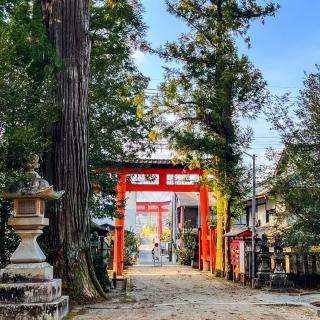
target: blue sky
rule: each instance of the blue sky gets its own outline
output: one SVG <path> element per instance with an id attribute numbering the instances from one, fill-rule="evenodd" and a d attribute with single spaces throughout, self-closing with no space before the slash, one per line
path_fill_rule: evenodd
<path id="1" fill-rule="evenodd" d="M 275 18 L 268 18 L 263 26 L 260 21 L 253 23 L 250 33 L 252 47 L 248 50 L 245 45 L 240 45 L 240 50 L 248 55 L 255 66 L 261 70 L 269 85 L 271 93 L 279 94 L 290 91 L 295 98 L 302 86 L 305 71 L 309 72 L 313 70 L 316 63 L 320 63 L 320 23 L 319 19 L 320 5 L 320 0 L 279 0 L 281 7 Z M 175 40 L 180 34 L 186 30 L 184 23 L 166 12 L 164 0 L 142 0 L 145 10 L 144 19 L 148 27 L 147 40 L 155 47 L 165 43 L 166 41 Z M 258 154 L 261 162 L 264 162 L 264 145 L 271 145 L 277 148 L 280 147 L 276 133 L 269 130 L 269 126 L 262 116 L 249 124 L 254 128 L 256 138 L 250 151 Z M 156 88 L 162 79 L 164 62 L 157 57 L 137 52 L 134 56 L 139 68 L 143 73 L 151 78 L 150 88 Z"/>

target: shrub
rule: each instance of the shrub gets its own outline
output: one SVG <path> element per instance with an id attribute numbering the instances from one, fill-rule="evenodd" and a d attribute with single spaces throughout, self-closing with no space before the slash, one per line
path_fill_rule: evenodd
<path id="1" fill-rule="evenodd" d="M 179 230 L 178 237 L 179 240 L 180 238 L 180 243 L 179 245 L 175 245 L 175 249 L 179 260 L 181 264 L 187 265 L 191 265 L 191 261 L 194 257 L 194 253 L 196 245 L 196 236 L 193 232 L 193 229 L 189 220 L 185 224 L 184 228 Z"/>

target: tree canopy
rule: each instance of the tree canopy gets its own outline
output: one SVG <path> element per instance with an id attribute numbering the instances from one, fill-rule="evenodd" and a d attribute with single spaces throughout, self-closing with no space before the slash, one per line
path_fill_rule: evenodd
<path id="1" fill-rule="evenodd" d="M 55 118 L 55 112 L 50 93 L 53 73 L 57 66 L 54 53 L 50 48 L 45 33 L 45 29 L 41 21 L 39 8 L 33 8 L 25 1 L 2 1 L 0 7 L 0 122 L 0 191 L 5 189 L 8 185 L 20 178 L 25 168 L 25 164 L 29 161 L 32 154 L 42 154 L 49 144 L 47 132 Z M 1 264 L 8 263 L 10 253 L 15 249 L 17 241 L 7 224 L 7 220 L 11 210 L 11 203 L 0 199 L 0 238 L 4 241 L 0 241 L 0 256 Z"/>
<path id="2" fill-rule="evenodd" d="M 154 124 L 146 103 L 144 93 L 148 85 L 149 80 L 139 72 L 132 57 L 133 53 L 144 41 L 146 27 L 142 20 L 143 10 L 139 1 L 109 1 L 92 3 L 91 15 L 92 50 L 91 65 L 91 80 L 89 86 L 90 125 L 89 166 L 93 169 L 108 162 L 110 165 L 114 160 L 121 161 L 135 158 L 142 153 L 147 153 L 152 149 L 148 135 Z M 117 177 L 113 174 L 97 173 L 91 173 L 90 180 L 100 185 L 100 193 L 91 195 L 90 204 L 90 211 L 94 217 L 113 216 L 116 208 L 114 187 Z"/>
<path id="3" fill-rule="evenodd" d="M 319 236 L 320 225 L 319 223 L 320 201 L 320 178 L 319 171 L 320 149 L 319 145 L 320 137 L 320 68 L 316 65 L 316 70 L 305 76 L 304 85 L 304 89 L 300 91 L 297 104 L 292 112 L 291 104 L 288 104 L 290 96 L 286 95 L 279 100 L 268 113 L 270 119 L 279 133 L 285 146 L 285 148 L 281 156 L 276 173 L 269 181 L 271 192 L 276 199 L 279 205 L 278 215 L 281 220 L 285 219 L 289 224 L 284 231 L 286 238 L 288 244 L 305 249 L 313 245 L 319 245 L 320 241 Z"/>
<path id="4" fill-rule="evenodd" d="M 161 87 L 161 98 L 154 106 L 156 113 L 165 114 L 163 134 L 170 142 L 178 157 L 193 167 L 205 166 L 207 174 L 215 177 L 210 182 L 215 192 L 217 211 L 217 248 L 216 273 L 221 275 L 228 266 L 228 253 L 223 254 L 224 248 L 222 235 L 230 229 L 230 205 L 235 202 L 239 189 L 241 166 L 240 160 L 243 151 L 250 141 L 251 131 L 241 128 L 239 121 L 242 117 L 255 118 L 267 100 L 266 83 L 263 79 L 260 71 L 254 67 L 247 56 L 238 52 L 236 41 L 241 36 L 246 43 L 251 44 L 247 32 L 253 20 L 263 20 L 268 16 L 273 16 L 279 7 L 273 3 L 260 5 L 255 1 L 217 0 L 204 1 L 194 0 L 166 0 L 168 12 L 184 21 L 188 27 L 188 32 L 184 33 L 177 41 L 168 43 L 156 52 L 165 59 L 177 62 L 175 67 L 167 68 L 165 81 Z"/>

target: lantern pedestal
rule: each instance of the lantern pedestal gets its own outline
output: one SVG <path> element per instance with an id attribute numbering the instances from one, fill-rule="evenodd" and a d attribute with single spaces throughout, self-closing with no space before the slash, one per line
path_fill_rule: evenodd
<path id="1" fill-rule="evenodd" d="M 43 233 L 42 229 L 49 224 L 49 219 L 37 216 L 32 217 L 16 217 L 10 218 L 8 223 L 15 229 L 16 233 L 21 239 L 21 241 L 18 247 L 12 255 L 10 259 L 11 263 L 15 264 L 24 263 L 39 263 L 45 261 L 46 257 L 39 246 L 37 242 L 37 238 Z"/>
<path id="2" fill-rule="evenodd" d="M 68 314 L 68 297 L 62 295 L 61 279 L 53 279 L 53 267 L 45 261 L 46 257 L 37 243 L 38 236 L 42 234 L 42 229 L 48 225 L 48 219 L 41 216 L 21 216 L 17 215 L 9 219 L 9 223 L 20 237 L 21 241 L 17 249 L 12 255 L 10 259 L 11 263 L 5 268 L 0 270 L 0 320 L 9 319 L 30 319 L 35 320 L 50 319 L 59 320 Z"/>
<path id="3" fill-rule="evenodd" d="M 0 279 L 5 283 L 10 283 L 19 281 L 30 282 L 40 282 L 51 281 L 53 278 L 53 267 L 44 261 L 43 263 L 34 263 L 12 264 L 8 265 L 5 269 L 0 269 Z"/>
<path id="4" fill-rule="evenodd" d="M 62 319 L 67 315 L 69 307 L 69 298 L 66 296 L 62 296 L 62 288 L 61 279 L 53 279 L 53 267 L 48 264 L 45 256 L 37 242 L 37 238 L 43 233 L 42 229 L 49 225 L 49 219 L 44 217 L 45 207 L 45 200 L 50 200 L 59 199 L 63 194 L 63 192 L 55 192 L 52 187 L 33 170 L 37 167 L 37 163 L 33 163 L 30 172 L 30 181 L 22 187 L 19 185 L 17 190 L 11 193 L 5 193 L 1 195 L 6 199 L 14 199 L 14 204 L 13 215 L 8 222 L 15 230 L 17 235 L 22 239 L 16 251 L 12 255 L 10 259 L 11 263 L 5 268 L 0 270 L 0 320 L 16 319 L 31 320 L 58 320 Z"/>

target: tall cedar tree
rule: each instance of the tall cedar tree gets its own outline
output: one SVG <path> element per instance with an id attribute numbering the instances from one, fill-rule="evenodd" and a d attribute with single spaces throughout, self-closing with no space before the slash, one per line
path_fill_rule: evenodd
<path id="1" fill-rule="evenodd" d="M 1 42 L 0 59 L 2 67 L 0 71 L 0 97 L 1 103 L 0 112 L 1 148 L 0 157 L 0 190 L 21 175 L 20 171 L 32 153 L 41 154 L 50 147 L 47 133 L 53 122 L 57 118 L 55 105 L 51 100 L 52 94 L 62 94 L 61 86 L 55 87 L 56 73 L 66 67 L 67 63 L 61 59 L 60 47 L 50 45 L 48 37 L 50 33 L 43 22 L 40 2 L 7 0 L 0 3 Z M 143 90 L 147 85 L 147 79 L 138 72 L 134 65 L 131 55 L 135 47 L 143 40 L 144 30 L 139 2 L 134 0 L 112 1 L 92 1 L 90 30 L 93 43 L 93 49 L 91 59 L 90 101 L 89 106 L 91 115 L 90 128 L 90 150 L 89 165 L 91 169 L 107 160 L 122 157 L 134 157 L 138 151 L 144 150 L 146 146 L 139 143 L 148 134 L 151 123 L 143 114 Z M 4 201 L 1 205 L 0 230 L 1 240 L 0 247 L 1 263 L 6 264 L 10 253 L 16 246 L 7 227 L 6 222 L 10 209 L 10 203 Z M 91 201 L 92 216 L 112 215 L 116 209 L 112 197 L 115 191 L 105 188 L 103 195 Z M 77 279 L 78 269 L 73 270 L 68 261 L 64 264 L 68 270 L 56 269 L 65 279 L 64 284 L 75 293 L 72 298 L 78 298 L 82 293 L 83 285 L 82 272 Z M 57 235 L 60 231 L 56 230 L 61 225 L 61 244 L 66 242 L 67 251 L 72 249 L 71 260 L 76 254 L 73 250 L 85 250 L 80 246 L 69 247 L 71 239 L 66 234 L 68 228 L 80 227 L 81 224 L 66 226 L 55 221 L 55 227 L 51 229 Z M 61 13 L 55 11 L 50 16 L 50 9 L 57 10 L 56 4 L 43 2 L 46 22 Z M 64 257 L 60 247 L 54 247 L 51 256 L 52 261 L 56 257 L 61 264 Z M 114 178 L 105 175 L 100 177 L 104 184 L 110 187 L 114 182 Z M 95 295 L 94 287 L 85 287 L 84 295 Z M 68 211 L 68 220 L 75 217 Z M 62 81 L 63 73 L 58 76 L 58 81 Z M 89 225 L 85 220 L 82 230 Z M 87 281 L 90 285 L 89 275 L 85 275 Z M 55 41 L 51 33 L 51 43 Z M 71 85 L 75 79 L 65 84 Z M 89 240 L 86 235 L 82 241 Z M 65 51 L 62 56 L 67 60 Z M 60 116 L 63 109 L 60 104 Z M 97 175 L 91 178 L 96 181 Z M 52 241 L 55 246 L 58 241 Z"/>
<path id="2" fill-rule="evenodd" d="M 142 9 L 138 0 L 112 0 L 91 2 L 90 23 L 89 29 L 89 1 L 69 1 L 62 3 L 58 1 L 42 1 L 42 11 L 48 30 L 48 38 L 56 50 L 62 66 L 57 78 L 55 95 L 59 113 L 58 120 L 53 129 L 52 141 L 53 145 L 49 168 L 52 173 L 52 181 L 56 188 L 65 190 L 66 194 L 60 204 L 55 205 L 50 226 L 50 247 L 54 249 L 52 255 L 55 266 L 75 299 L 95 296 L 95 289 L 103 294 L 94 274 L 91 261 L 89 243 L 90 221 L 89 208 L 92 217 L 101 217 L 114 214 L 116 207 L 113 200 L 114 192 L 113 187 L 114 177 L 103 174 L 93 174 L 88 172 L 88 168 L 93 169 L 108 160 L 121 159 L 136 156 L 138 151 L 145 151 L 148 146 L 139 143 L 147 137 L 152 121 L 144 115 L 144 100 L 143 93 L 148 81 L 136 68 L 131 57 L 133 50 L 143 39 L 145 27 L 142 22 Z M 89 207 L 89 176 L 91 181 L 99 183 L 103 188 L 99 195 L 91 194 Z M 90 30 L 92 41 L 92 52 L 89 36 Z M 91 76 L 89 80 L 89 60 L 91 68 Z M 90 135 L 88 141 L 88 131 L 90 127 Z"/>
<path id="3" fill-rule="evenodd" d="M 89 0 L 68 0 L 64 1 L 54 0 L 41 0 L 41 8 L 44 22 L 46 26 L 49 41 L 54 49 L 61 63 L 61 67 L 57 73 L 54 91 L 54 101 L 58 111 L 57 120 L 52 129 L 52 147 L 48 163 L 48 176 L 57 190 L 65 190 L 65 196 L 53 205 L 50 214 L 50 227 L 49 237 L 50 247 L 53 251 L 51 256 L 56 273 L 64 279 L 64 284 L 69 290 L 70 295 L 76 300 L 97 297 L 97 289 L 102 294 L 104 294 L 94 274 L 90 251 L 90 222 L 88 204 L 89 193 L 88 170 L 88 130 L 89 126 L 88 97 L 89 71 L 91 45 L 89 29 Z"/>
<path id="4" fill-rule="evenodd" d="M 284 235 L 288 245 L 295 246 L 300 249 L 306 250 L 313 246 L 319 246 L 320 242 L 319 231 L 320 233 L 320 183 L 320 73 L 320 67 L 316 65 L 316 70 L 306 75 L 304 83 L 304 89 L 300 91 L 297 103 L 293 105 L 288 94 L 280 98 L 277 104 L 273 105 L 273 108 L 268 110 L 268 114 L 272 123 L 279 133 L 285 146 L 285 148 L 278 163 L 276 174 L 268 180 L 271 191 L 277 202 L 278 214 L 281 221 L 284 219 L 290 223 L 290 228 L 284 228 Z"/>
<path id="5" fill-rule="evenodd" d="M 229 266 L 228 247 L 227 243 L 223 241 L 223 234 L 230 230 L 230 208 L 238 192 L 239 166 L 242 151 L 250 139 L 250 131 L 241 130 L 239 120 L 241 116 L 254 118 L 267 99 L 266 84 L 260 73 L 250 62 L 247 56 L 239 54 L 236 45 L 236 40 L 241 36 L 249 46 L 250 40 L 247 34 L 252 21 L 274 15 L 278 8 L 276 4 L 259 5 L 253 0 L 166 0 L 168 12 L 183 20 L 187 24 L 189 31 L 181 36 L 178 41 L 168 43 L 157 52 L 167 60 L 174 60 L 178 65 L 174 68 L 168 68 L 166 72 L 166 80 L 161 87 L 161 101 L 155 106 L 157 113 L 173 114 L 166 118 L 166 127 L 163 134 L 170 140 L 172 147 L 177 151 L 177 156 L 193 167 L 204 166 L 209 177 L 215 176 L 210 182 L 215 194 L 217 217 L 217 249 L 215 271 L 217 275 L 226 274 Z"/>

